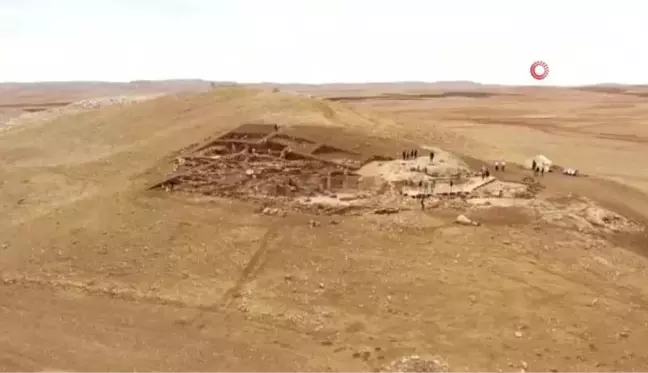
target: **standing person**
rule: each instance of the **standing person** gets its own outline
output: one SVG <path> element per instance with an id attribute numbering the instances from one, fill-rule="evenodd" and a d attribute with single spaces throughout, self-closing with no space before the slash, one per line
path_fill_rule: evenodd
<path id="1" fill-rule="evenodd" d="M 485 165 L 482 165 L 481 170 L 481 176 L 483 180 L 485 178 L 486 170 L 486 169 Z"/>
<path id="2" fill-rule="evenodd" d="M 535 160 L 535 158 L 532 162 L 532 169 L 534 172 L 535 173 L 537 168 L 537 164 Z"/>
<path id="3" fill-rule="evenodd" d="M 420 198 L 421 210 L 424 210 L 425 208 L 425 200 L 424 196 L 421 195 Z"/>
<path id="4" fill-rule="evenodd" d="M 403 149 L 402 154 L 402 159 L 405 160 L 406 158 L 406 153 Z"/>
<path id="5" fill-rule="evenodd" d="M 429 156 L 430 162 L 434 162 L 433 161 L 435 155 L 434 151 L 430 151 Z"/>
<path id="6" fill-rule="evenodd" d="M 496 160 L 495 165 L 494 167 L 496 172 L 499 171 L 500 167 L 500 164 L 498 160 L 497 162 Z"/>
<path id="7" fill-rule="evenodd" d="M 488 168 L 486 168 L 485 174 L 485 178 L 491 177 L 490 176 L 490 172 Z"/>
<path id="8" fill-rule="evenodd" d="M 505 171 L 506 163 L 506 162 L 502 160 L 500 163 L 500 167 L 501 171 Z"/>
<path id="9" fill-rule="evenodd" d="M 414 150 L 414 157 L 417 158 L 418 154 L 418 150 Z"/>
<path id="10" fill-rule="evenodd" d="M 540 166 L 540 172 L 541 176 L 544 176 L 545 168 L 544 163 L 541 168 Z"/>

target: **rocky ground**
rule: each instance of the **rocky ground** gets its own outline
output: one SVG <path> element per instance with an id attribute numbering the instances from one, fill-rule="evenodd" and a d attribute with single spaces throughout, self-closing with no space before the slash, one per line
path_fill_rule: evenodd
<path id="1" fill-rule="evenodd" d="M 184 97 L 164 97 L 131 105 L 94 109 L 47 123 L 28 123 L 0 135 L 1 213 L 0 235 L 0 369 L 5 370 L 109 370 L 454 371 L 632 371 L 648 366 L 646 327 L 648 262 L 642 253 L 648 243 L 642 230 L 648 199 L 643 194 L 596 177 L 578 178 L 551 173 L 532 183 L 530 172 L 513 164 L 472 197 L 431 196 L 424 211 L 416 200 L 403 194 L 397 172 L 420 174 L 409 167 L 375 167 L 365 192 L 376 197 L 376 209 L 316 214 L 306 211 L 261 206 L 241 200 L 150 191 L 149 187 L 169 174 L 178 151 L 246 121 L 262 119 L 329 129 L 332 137 L 351 148 L 365 142 L 396 155 L 403 150 L 430 144 L 456 158 L 456 169 L 477 170 L 488 161 L 463 156 L 452 136 L 436 136 L 433 129 L 416 133 L 415 140 L 401 139 L 406 125 L 366 115 L 345 105 L 276 92 L 229 89 Z M 354 196 L 339 194 L 335 199 L 352 203 Z M 393 188 L 377 181 L 393 177 Z"/>
<path id="2" fill-rule="evenodd" d="M 65 106 L 50 109 L 42 111 L 32 112 L 27 112 L 19 114 L 0 116 L 0 131 L 4 130 L 27 123 L 32 123 L 53 120 L 61 116 L 77 114 L 91 109 L 95 109 L 103 107 L 118 105 L 126 105 L 151 99 L 161 96 L 159 93 L 154 95 L 130 96 L 123 96 L 87 99 L 71 103 Z"/>

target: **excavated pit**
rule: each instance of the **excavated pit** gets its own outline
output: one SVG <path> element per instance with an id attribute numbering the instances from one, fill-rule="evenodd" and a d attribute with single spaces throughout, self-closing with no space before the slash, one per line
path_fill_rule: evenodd
<path id="1" fill-rule="evenodd" d="M 217 138 L 198 145 L 176 158 L 174 173 L 167 179 L 150 188 L 246 200 L 256 200 L 266 204 L 274 202 L 307 201 L 312 197 L 351 193 L 357 193 L 360 185 L 360 176 L 356 171 L 364 164 L 375 159 L 390 160 L 390 157 L 377 154 L 366 155 L 312 139 L 282 133 L 276 125 L 253 124 L 245 124 Z"/>

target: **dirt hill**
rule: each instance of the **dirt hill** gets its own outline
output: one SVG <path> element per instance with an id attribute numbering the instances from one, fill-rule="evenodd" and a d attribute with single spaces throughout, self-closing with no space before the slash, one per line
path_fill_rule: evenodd
<path id="1" fill-rule="evenodd" d="M 1 368 L 5 370 L 276 370 L 366 371 L 406 365 L 430 370 L 448 366 L 450 370 L 633 370 L 648 366 L 646 308 L 648 263 L 639 250 L 647 242 L 642 232 L 618 228 L 643 226 L 642 206 L 648 206 L 647 197 L 624 186 L 592 177 L 567 179 L 553 172 L 537 182 L 537 201 L 497 205 L 486 190 L 474 204 L 457 197 L 438 197 L 435 207 L 421 211 L 418 202 L 397 194 L 398 185 L 375 191 L 399 206 L 393 210 L 323 213 L 283 208 L 267 214 L 262 203 L 213 195 L 183 194 L 149 189 L 173 173 L 175 159 L 245 123 L 277 124 L 292 136 L 304 136 L 351 151 L 364 147 L 399 159 L 403 150 L 419 149 L 424 159 L 432 147 L 451 149 L 466 167 L 479 168 L 484 162 L 473 156 L 488 145 L 432 123 L 426 126 L 369 108 L 279 91 L 223 88 L 208 92 L 175 94 L 123 107 L 106 107 L 12 128 L 0 134 L 0 206 L 0 266 Z M 500 179 L 519 185 L 530 173 L 512 163 Z M 624 194 L 626 201 L 597 198 Z M 403 169 L 415 165 L 400 160 Z"/>

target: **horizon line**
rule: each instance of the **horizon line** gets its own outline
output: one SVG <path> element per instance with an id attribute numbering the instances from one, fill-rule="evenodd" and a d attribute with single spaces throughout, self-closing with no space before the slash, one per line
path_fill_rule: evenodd
<path id="1" fill-rule="evenodd" d="M 628 87 L 641 87 L 648 86 L 648 83 L 625 83 L 605 82 L 581 84 L 543 84 L 539 82 L 536 84 L 516 84 L 484 83 L 467 80 L 413 81 L 380 81 L 358 82 L 319 82 L 315 83 L 301 82 L 280 82 L 264 81 L 246 82 L 222 80 L 210 80 L 199 78 L 170 78 L 168 79 L 139 79 L 127 81 L 123 80 L 54 80 L 32 81 L 0 81 L 0 85 L 25 85 L 48 84 L 138 84 L 191 82 L 222 85 L 292 85 L 315 86 L 340 85 L 367 85 L 412 84 L 469 84 L 477 86 L 483 86 L 513 88 L 571 88 L 605 86 Z"/>

